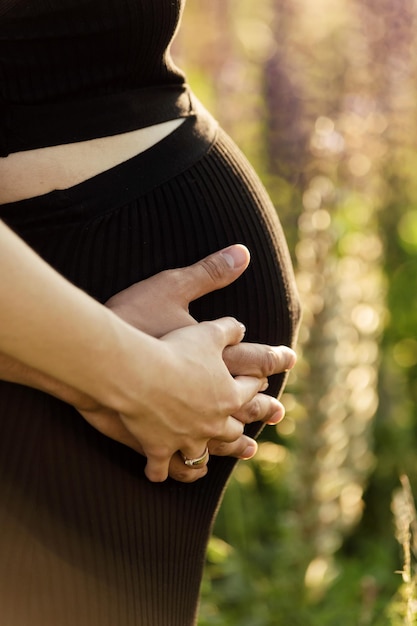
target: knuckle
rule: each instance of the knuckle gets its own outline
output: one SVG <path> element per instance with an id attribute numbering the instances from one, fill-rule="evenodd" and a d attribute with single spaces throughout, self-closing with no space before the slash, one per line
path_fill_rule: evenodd
<path id="1" fill-rule="evenodd" d="M 171 290 L 177 291 L 182 285 L 184 281 L 183 280 L 183 274 L 181 269 L 168 269 L 170 270 L 165 270 L 161 272 L 158 276 L 160 277 L 160 281 L 165 285 Z"/>
<path id="2" fill-rule="evenodd" d="M 207 441 L 215 436 L 218 430 L 220 430 L 220 425 L 216 422 L 212 422 L 208 420 L 201 423 L 199 430 L 199 437 Z"/>
<path id="3" fill-rule="evenodd" d="M 201 264 L 202 268 L 206 271 L 210 279 L 211 280 L 216 283 L 224 278 L 225 266 L 225 262 L 218 256 L 215 258 L 210 257 L 203 260 Z"/>
<path id="4" fill-rule="evenodd" d="M 157 290 L 164 293 L 166 297 L 175 296 L 176 299 L 186 297 L 190 277 L 184 268 L 176 268 L 161 271 L 157 276 L 158 282 L 155 286 L 155 290 Z"/>
<path id="5" fill-rule="evenodd" d="M 267 350 L 263 357 L 262 368 L 263 373 L 268 376 L 273 374 L 277 373 L 279 364 L 277 356 L 275 352 L 271 350 Z"/>
<path id="6" fill-rule="evenodd" d="M 153 446 L 149 447 L 149 445 L 146 449 L 146 456 L 151 457 L 156 460 L 158 461 L 162 461 L 169 457 L 171 453 L 169 449 L 165 446 Z"/>
<path id="7" fill-rule="evenodd" d="M 241 421 L 234 419 L 233 420 L 233 427 L 230 428 L 229 435 L 226 440 L 230 443 L 232 443 L 236 441 L 243 434 L 244 430 L 244 425 Z"/>
<path id="8" fill-rule="evenodd" d="M 164 270 L 160 272 L 160 273 L 155 276 L 157 276 L 158 282 L 168 283 L 175 282 L 178 278 L 177 274 L 179 274 L 179 271 L 174 269 L 170 269 L 168 270 Z"/>
<path id="9" fill-rule="evenodd" d="M 242 407 L 242 402 L 237 391 L 233 391 L 235 392 L 231 392 L 230 397 L 229 405 L 227 410 L 227 414 L 233 414 L 239 412 Z"/>
<path id="10" fill-rule="evenodd" d="M 220 456 L 226 456 L 229 454 L 230 448 L 230 444 L 220 441 L 212 441 L 209 446 L 210 452 L 211 455 Z"/>
<path id="11" fill-rule="evenodd" d="M 228 336 L 231 329 L 225 326 L 226 323 L 229 326 L 233 326 L 233 332 L 242 336 L 243 326 L 236 318 L 229 316 L 224 317 L 206 322 L 204 323 L 210 325 L 211 329 L 213 333 L 217 333 L 217 337 L 223 340 L 227 334 Z"/>
<path id="12" fill-rule="evenodd" d="M 247 412 L 248 421 L 251 422 L 259 421 L 262 416 L 262 408 L 260 400 L 257 396 L 247 405 L 246 414 Z"/>
<path id="13" fill-rule="evenodd" d="M 235 402 L 237 403 L 233 403 L 230 407 L 230 410 L 228 411 L 229 415 L 233 415 L 234 416 L 241 413 L 243 408 L 241 402 Z"/>

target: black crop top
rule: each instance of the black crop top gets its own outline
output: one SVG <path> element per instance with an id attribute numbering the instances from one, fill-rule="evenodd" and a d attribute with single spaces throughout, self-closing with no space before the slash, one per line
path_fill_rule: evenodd
<path id="1" fill-rule="evenodd" d="M 0 0 L 0 156 L 23 150 L 73 142 L 121 133 L 180 117 L 187 117 L 191 112 L 190 98 L 183 73 L 174 65 L 169 52 L 169 47 L 179 22 L 185 0 Z"/>

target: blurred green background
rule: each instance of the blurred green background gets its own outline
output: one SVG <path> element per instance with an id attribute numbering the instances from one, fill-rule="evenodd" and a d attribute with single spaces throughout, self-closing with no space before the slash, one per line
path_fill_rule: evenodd
<path id="1" fill-rule="evenodd" d="M 416 493 L 417 375 L 417 0 L 189 0 L 173 56 L 186 71 L 193 89 L 251 160 L 271 194 L 286 233 L 295 267 L 304 313 L 298 349 L 299 361 L 283 399 L 288 414 L 283 424 L 265 429 L 256 460 L 239 464 L 226 493 L 210 546 L 203 589 L 199 626 L 351 626 L 415 624 L 417 612 L 414 570 L 414 505 L 407 479 Z"/>

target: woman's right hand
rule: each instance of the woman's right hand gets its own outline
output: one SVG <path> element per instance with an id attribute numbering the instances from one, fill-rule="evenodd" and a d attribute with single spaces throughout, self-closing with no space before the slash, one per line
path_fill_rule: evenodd
<path id="1" fill-rule="evenodd" d="M 235 374 L 253 374 L 261 380 L 270 375 L 282 372 L 292 367 L 294 363 L 294 353 L 285 346 L 273 347 L 260 344 L 241 343 L 236 346 L 237 350 L 229 351 L 227 359 L 228 369 Z M 96 430 L 144 455 L 144 449 L 138 440 L 126 426 L 124 421 L 116 411 L 105 408 L 89 397 L 70 390 L 49 390 L 74 406 L 78 411 Z M 283 405 L 268 395 L 258 393 L 246 404 L 241 407 L 234 415 L 243 425 L 258 422 L 275 424 L 283 419 L 285 412 Z M 257 448 L 256 440 L 242 434 L 232 442 L 227 442 L 213 438 L 208 441 L 208 448 L 210 455 L 235 457 L 241 459 L 249 459 L 255 455 Z M 194 482 L 207 474 L 207 464 L 195 469 L 186 466 L 180 453 L 171 456 L 168 473 L 171 478 L 184 482 Z"/>
<path id="2" fill-rule="evenodd" d="M 292 353 L 286 347 L 276 349 L 277 361 L 272 361 L 266 357 L 271 350 L 269 346 L 253 345 L 253 353 L 258 365 L 252 365 L 255 374 L 232 377 L 222 358 L 223 348 L 240 342 L 243 335 L 242 326 L 231 317 L 178 329 L 160 339 L 165 351 L 164 365 L 161 369 L 160 377 L 144 389 L 139 389 L 139 408 L 137 400 L 119 410 L 109 411 L 100 407 L 77 407 L 81 413 L 96 429 L 145 455 L 148 459 L 146 474 L 151 481 L 162 481 L 169 475 L 175 479 L 190 482 L 202 477 L 207 471 L 206 467 L 191 469 L 186 467 L 176 451 L 180 450 L 187 458 L 198 458 L 208 445 L 210 453 L 241 456 L 252 440 L 243 435 L 243 424 L 265 418 L 262 412 L 269 409 L 268 398 L 265 407 L 260 406 L 258 411 L 245 411 L 245 405 L 251 404 L 258 391 L 265 386 L 267 374 L 277 373 L 291 365 Z M 229 416 L 242 412 L 242 421 Z M 274 370 L 262 371 L 266 363 Z"/>
<path id="3" fill-rule="evenodd" d="M 155 370 L 155 361 L 149 372 L 144 372 L 144 380 L 133 397 L 123 399 L 122 403 L 115 407 L 128 431 L 139 441 L 148 460 L 145 472 L 151 481 L 163 481 L 168 475 L 170 458 L 179 450 L 188 458 L 200 457 L 205 449 L 209 440 L 214 439 L 226 442 L 233 442 L 243 434 L 243 423 L 231 416 L 249 402 L 266 384 L 266 379 L 255 376 L 231 376 L 223 359 L 223 352 L 226 347 L 240 343 L 244 335 L 244 328 L 234 318 L 223 318 L 218 320 L 185 327 L 169 333 L 158 340 L 160 365 Z"/>

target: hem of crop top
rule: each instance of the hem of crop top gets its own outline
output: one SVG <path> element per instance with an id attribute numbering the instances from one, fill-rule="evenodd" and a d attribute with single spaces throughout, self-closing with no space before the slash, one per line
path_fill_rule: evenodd
<path id="1" fill-rule="evenodd" d="M 0 103 L 0 111 L 2 119 L 0 130 L 0 156 L 5 157 L 12 153 L 56 145 L 75 143 L 91 139 L 119 134 L 171 120 L 190 116 L 194 114 L 194 106 L 188 84 L 148 87 L 105 96 L 68 101 L 43 104 L 15 105 Z"/>

